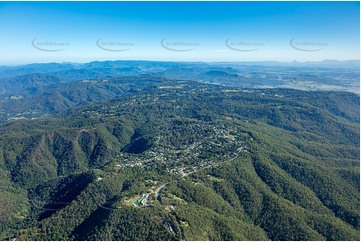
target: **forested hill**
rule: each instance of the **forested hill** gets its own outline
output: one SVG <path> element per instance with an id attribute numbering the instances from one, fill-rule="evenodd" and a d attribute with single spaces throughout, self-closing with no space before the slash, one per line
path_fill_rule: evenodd
<path id="1" fill-rule="evenodd" d="M 144 88 L 136 87 L 121 93 L 121 97 L 93 105 L 71 109 L 63 117 L 28 120 L 8 121 L 0 124 L 0 231 L 0 239 L 35 240 L 359 240 L 359 153 L 360 149 L 359 96 L 353 93 L 325 91 L 313 92 L 288 89 L 246 89 L 163 79 Z"/>

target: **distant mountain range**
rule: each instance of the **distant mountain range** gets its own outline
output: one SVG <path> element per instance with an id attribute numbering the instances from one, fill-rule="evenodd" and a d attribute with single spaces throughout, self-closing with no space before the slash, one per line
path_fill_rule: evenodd
<path id="1" fill-rule="evenodd" d="M 300 62 L 296 61 L 290 62 L 269 61 L 239 62 L 177 62 L 155 61 L 147 61 L 125 60 L 120 60 L 116 61 L 95 61 L 87 63 L 40 63 L 15 66 L 0 66 L 0 77 L 10 77 L 32 73 L 49 73 L 65 71 L 75 69 L 109 68 L 123 68 L 126 66 L 145 66 L 151 69 L 158 67 L 166 68 L 186 66 L 190 65 L 195 66 L 205 65 L 212 66 L 221 66 L 225 65 L 230 66 L 236 65 L 271 66 L 300 67 L 330 67 L 353 68 L 359 68 L 360 64 L 360 60 L 343 60 L 345 61 L 335 60 L 314 61 Z"/>

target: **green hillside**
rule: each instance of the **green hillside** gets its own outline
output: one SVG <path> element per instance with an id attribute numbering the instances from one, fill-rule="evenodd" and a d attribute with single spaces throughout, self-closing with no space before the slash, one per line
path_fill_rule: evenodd
<path id="1" fill-rule="evenodd" d="M 4 122 L 0 124 L 0 220 L 0 239 L 35 240 L 359 240 L 360 201 L 359 186 L 359 106 L 359 95 L 345 92 L 311 92 L 287 89 L 242 89 L 203 84 L 194 82 L 160 80 L 144 87 L 119 91 L 120 97 L 89 106 L 72 109 L 62 117 Z"/>

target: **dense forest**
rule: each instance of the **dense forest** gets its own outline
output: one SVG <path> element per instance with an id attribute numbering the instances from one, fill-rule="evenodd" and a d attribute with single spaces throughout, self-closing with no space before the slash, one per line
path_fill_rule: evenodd
<path id="1" fill-rule="evenodd" d="M 104 85 L 98 83 L 106 93 L 92 92 L 97 103 L 90 105 L 68 105 L 73 107 L 56 116 L 27 120 L 5 121 L 0 124 L 0 239 L 35 240 L 360 240 L 359 158 L 360 146 L 359 94 L 336 91 L 305 91 L 289 89 L 250 89 L 160 78 L 156 81 L 139 76 L 131 85 L 122 79 L 112 80 Z M 109 97 L 103 103 L 97 95 Z M 47 104 L 44 95 L 40 105 Z"/>

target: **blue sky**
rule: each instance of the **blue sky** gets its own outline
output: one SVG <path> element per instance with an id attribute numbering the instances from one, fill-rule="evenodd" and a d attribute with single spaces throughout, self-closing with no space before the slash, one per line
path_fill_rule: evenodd
<path id="1" fill-rule="evenodd" d="M 39 62 L 84 62 L 96 60 L 136 59 L 149 60 L 202 61 L 263 61 L 267 60 L 286 61 L 320 61 L 326 59 L 359 59 L 360 47 L 359 2 L 4 2 L 0 6 L 0 64 L 5 65 Z"/>

